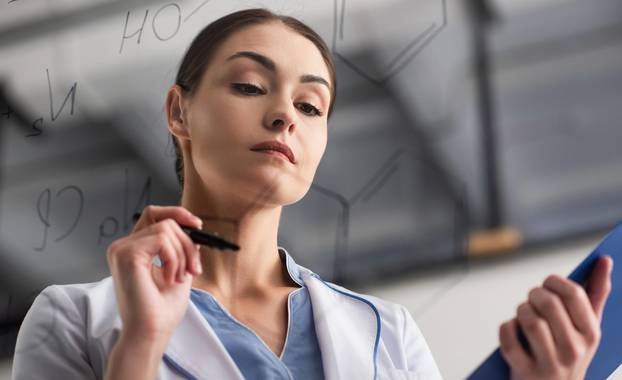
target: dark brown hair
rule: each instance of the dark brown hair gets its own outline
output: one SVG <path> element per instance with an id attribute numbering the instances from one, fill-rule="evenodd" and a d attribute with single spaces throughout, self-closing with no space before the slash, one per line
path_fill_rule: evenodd
<path id="1" fill-rule="evenodd" d="M 192 96 L 199 86 L 202 77 L 207 68 L 214 53 L 227 37 L 244 27 L 278 21 L 305 37 L 316 45 L 326 64 L 329 72 L 331 84 L 331 98 L 327 114 L 329 118 L 333 109 L 336 91 L 336 76 L 334 64 L 328 47 L 319 35 L 305 24 L 293 17 L 282 15 L 278 15 L 266 9 L 257 8 L 238 11 L 219 18 L 206 26 L 194 39 L 185 54 L 178 71 L 175 83 L 180 86 L 185 93 Z M 184 166 L 182 153 L 176 137 L 171 135 L 176 154 L 175 168 L 179 183 L 183 190 L 184 176 L 183 170 Z"/>

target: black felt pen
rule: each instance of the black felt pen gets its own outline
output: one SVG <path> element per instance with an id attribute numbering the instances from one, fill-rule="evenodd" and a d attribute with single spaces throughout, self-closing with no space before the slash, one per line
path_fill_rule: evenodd
<path id="1" fill-rule="evenodd" d="M 228 241 L 221 237 L 215 234 L 206 232 L 201 230 L 186 226 L 180 224 L 181 229 L 191 238 L 194 243 L 207 246 L 218 249 L 223 250 L 227 249 L 236 251 L 239 250 L 239 246 L 233 243 Z M 136 222 L 140 217 L 142 213 L 135 213 L 133 216 L 133 221 Z"/>

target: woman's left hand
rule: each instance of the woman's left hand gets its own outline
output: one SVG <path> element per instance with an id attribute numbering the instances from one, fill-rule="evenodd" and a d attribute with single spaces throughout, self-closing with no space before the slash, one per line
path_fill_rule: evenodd
<path id="1" fill-rule="evenodd" d="M 597 261 L 590 277 L 587 290 L 575 282 L 557 275 L 548 276 L 541 287 L 531 289 L 527 301 L 518 306 L 516 317 L 502 324 L 499 330 L 501 352 L 511 369 L 511 378 L 515 380 L 522 379 L 584 379 L 590 363 L 599 345 L 601 334 L 600 324 L 603 310 L 611 289 L 611 274 L 614 260 L 608 256 L 602 256 Z M 518 326 L 520 326 L 529 344 L 531 353 L 526 352 L 518 339 Z"/>

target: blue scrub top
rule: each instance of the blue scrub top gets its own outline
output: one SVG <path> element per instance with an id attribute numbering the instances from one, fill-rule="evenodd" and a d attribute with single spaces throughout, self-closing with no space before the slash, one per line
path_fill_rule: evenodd
<path id="1" fill-rule="evenodd" d="M 288 328 L 284 347 L 280 357 L 276 356 L 257 334 L 236 319 L 208 292 L 197 288 L 191 288 L 191 301 L 195 304 L 211 326 L 246 379 L 324 379 L 321 354 L 315 331 L 315 327 L 309 293 L 299 273 L 297 265 L 285 249 L 279 247 L 279 255 L 293 281 L 302 286 L 288 295 Z"/>

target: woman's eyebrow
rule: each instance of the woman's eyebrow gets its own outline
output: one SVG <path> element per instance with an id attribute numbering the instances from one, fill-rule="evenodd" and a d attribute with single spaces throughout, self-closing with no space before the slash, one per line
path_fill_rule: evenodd
<path id="1" fill-rule="evenodd" d="M 239 58 L 248 58 L 260 64 L 270 71 L 274 72 L 278 71 L 277 70 L 275 62 L 271 59 L 263 55 L 256 52 L 250 51 L 239 51 L 229 57 L 226 61 L 228 61 Z M 319 83 L 325 85 L 330 91 L 330 86 L 328 82 L 323 78 L 319 76 L 310 74 L 305 74 L 300 77 L 300 83 Z"/>

